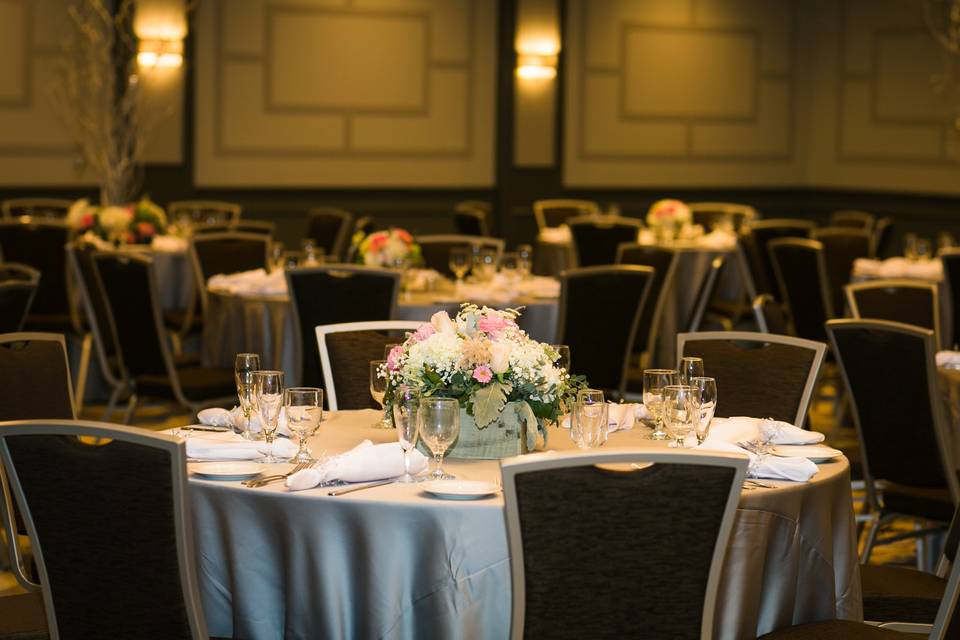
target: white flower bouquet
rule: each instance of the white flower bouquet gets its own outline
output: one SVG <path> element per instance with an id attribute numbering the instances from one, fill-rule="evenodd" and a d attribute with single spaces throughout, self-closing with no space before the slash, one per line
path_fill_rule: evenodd
<path id="1" fill-rule="evenodd" d="M 671 199 L 663 199 L 654 203 L 649 209 L 646 218 L 647 225 L 654 228 L 666 227 L 673 228 L 678 228 L 691 223 L 692 215 L 690 210 L 685 203 L 679 200 Z"/>

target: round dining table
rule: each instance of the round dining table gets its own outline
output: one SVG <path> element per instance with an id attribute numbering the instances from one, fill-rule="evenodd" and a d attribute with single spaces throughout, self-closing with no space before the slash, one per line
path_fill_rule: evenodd
<path id="1" fill-rule="evenodd" d="M 394 483 L 334 497 L 327 486 L 293 493 L 280 483 L 252 490 L 235 481 L 204 480 L 191 476 L 190 499 L 202 600 L 210 635 L 266 640 L 285 638 L 425 638 L 502 640 L 509 637 L 511 589 L 503 500 L 499 494 L 472 501 L 450 501 L 432 497 L 415 484 Z M 829 618 L 862 620 L 862 602 L 848 463 L 843 457 L 823 464 L 809 483 L 763 480 L 773 488 L 744 489 L 723 567 L 716 613 L 716 638 L 725 639 L 751 638 L 782 626 Z M 309 445 L 315 453 L 338 454 L 367 439 L 376 443 L 396 441 L 395 431 L 373 427 L 379 412 L 364 410 L 329 413 Z M 499 481 L 499 466 L 496 460 L 447 460 L 444 468 L 461 479 Z M 644 438 L 645 427 L 612 433 L 604 448 L 667 446 Z M 547 446 L 552 449 L 574 448 L 565 430 L 551 426 Z M 695 486 L 677 498 L 696 501 Z M 282 473 L 292 465 L 278 463 L 276 470 Z"/>

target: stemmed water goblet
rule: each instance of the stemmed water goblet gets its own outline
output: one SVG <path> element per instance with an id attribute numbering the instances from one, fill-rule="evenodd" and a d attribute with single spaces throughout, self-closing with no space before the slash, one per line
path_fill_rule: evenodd
<path id="1" fill-rule="evenodd" d="M 679 383 L 686 385 L 691 385 L 691 380 L 695 377 L 700 377 L 704 376 L 704 363 L 701 357 L 683 357 L 680 362 L 680 369 L 679 367 L 680 378 Z"/>
<path id="2" fill-rule="evenodd" d="M 284 405 L 288 427 L 298 438 L 298 452 L 290 462 L 303 463 L 312 463 L 316 462 L 307 446 L 307 438 L 315 433 L 322 419 L 323 392 L 320 388 L 306 387 L 293 387 L 284 390 Z"/>
<path id="3" fill-rule="evenodd" d="M 420 408 L 418 415 L 419 435 L 433 454 L 435 461 L 435 469 L 429 477 L 433 480 L 455 479 L 455 476 L 445 473 L 442 467 L 444 454 L 457 439 L 460 429 L 460 411 L 459 402 L 453 398 L 426 397 L 421 399 Z"/>
<path id="4" fill-rule="evenodd" d="M 669 428 L 675 439 L 676 447 L 683 448 L 685 439 L 694 428 L 697 409 L 695 403 L 696 389 L 688 385 L 669 385 L 663 388 L 663 407 L 662 412 Z"/>
<path id="5" fill-rule="evenodd" d="M 369 362 L 369 372 L 370 392 L 372 397 L 380 406 L 382 416 L 380 421 L 372 426 L 382 428 L 391 428 L 390 420 L 385 411 L 385 396 L 388 384 L 388 376 L 386 370 L 387 360 L 375 360 Z"/>
<path id="6" fill-rule="evenodd" d="M 273 444 L 284 399 L 284 373 L 280 371 L 261 370 L 255 373 L 256 386 L 255 391 L 255 400 L 260 419 L 262 432 L 266 441 L 267 453 L 261 462 L 270 463 L 282 462 L 273 455 Z"/>
<path id="7" fill-rule="evenodd" d="M 251 415 L 255 409 L 255 383 L 254 372 L 260 369 L 260 359 L 259 354 L 249 353 L 238 353 L 235 359 L 235 374 L 239 403 L 245 422 L 242 435 L 245 440 L 253 440 L 257 438 L 250 430 Z"/>
<path id="8" fill-rule="evenodd" d="M 714 416 L 718 398 L 715 378 L 707 377 L 694 377 L 690 384 L 696 389 L 695 400 L 698 409 L 695 430 L 698 444 L 702 444 L 708 435 L 711 422 Z"/>
<path id="9" fill-rule="evenodd" d="M 458 292 L 463 282 L 464 278 L 471 268 L 471 251 L 465 247 L 455 247 L 450 250 L 448 266 L 456 278 L 456 285 Z"/>
<path id="10" fill-rule="evenodd" d="M 663 387 L 676 384 L 678 380 L 678 371 L 669 369 L 646 369 L 643 373 L 643 403 L 655 419 L 655 429 L 648 437 L 654 440 L 664 440 L 669 439 L 669 434 L 663 427 Z"/>
<path id="11" fill-rule="evenodd" d="M 397 433 L 398 440 L 404 455 L 404 474 L 397 481 L 401 483 L 414 483 L 422 480 L 410 474 L 410 451 L 415 447 L 418 437 L 418 420 L 421 397 L 421 393 L 418 388 L 406 385 L 399 385 L 395 391 L 392 404 L 394 421 Z"/>
<path id="12" fill-rule="evenodd" d="M 532 271 L 533 259 L 533 249 L 531 245 L 527 244 L 522 244 L 517 246 L 518 264 L 518 272 L 522 280 L 530 277 Z"/>

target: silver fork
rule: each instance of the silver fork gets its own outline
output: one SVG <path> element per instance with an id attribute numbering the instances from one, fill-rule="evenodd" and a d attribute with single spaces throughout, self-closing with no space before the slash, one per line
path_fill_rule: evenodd
<path id="1" fill-rule="evenodd" d="M 256 488 L 275 482 L 283 480 L 296 473 L 310 467 L 311 463 L 301 462 L 296 465 L 291 471 L 285 474 L 278 474 L 256 478 L 242 482 L 242 484 L 250 488 Z"/>

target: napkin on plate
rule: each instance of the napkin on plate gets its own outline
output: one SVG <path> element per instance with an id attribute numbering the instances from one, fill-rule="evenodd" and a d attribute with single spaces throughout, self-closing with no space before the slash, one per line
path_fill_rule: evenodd
<path id="1" fill-rule="evenodd" d="M 775 445 L 801 445 L 816 444 L 822 442 L 825 437 L 823 433 L 801 429 L 791 424 L 781 421 L 744 417 L 733 417 L 729 418 L 715 418 L 711 423 L 708 438 L 717 439 L 732 443 L 761 439 Z"/>
<path id="2" fill-rule="evenodd" d="M 960 351 L 941 351 L 937 352 L 935 357 L 936 361 L 936 366 L 940 368 L 960 369 Z"/>
<path id="3" fill-rule="evenodd" d="M 256 460 L 267 454 L 269 450 L 266 441 L 248 441 L 235 434 L 224 434 L 230 437 L 186 437 L 186 450 L 188 458 L 208 460 Z M 279 458 L 290 458 L 297 454 L 298 446 L 290 440 L 281 438 L 275 440 L 272 444 L 272 454 Z"/>
<path id="4" fill-rule="evenodd" d="M 817 465 L 809 459 L 800 457 L 782 457 L 771 455 L 759 456 L 725 440 L 715 437 L 712 432 L 709 437 L 697 448 L 701 450 L 709 450 L 742 454 L 746 454 L 750 459 L 750 467 L 751 477 L 799 482 L 808 482 L 818 471 Z"/>
<path id="5" fill-rule="evenodd" d="M 239 432 L 243 430 L 246 421 L 239 406 L 228 411 L 221 408 L 210 408 L 201 410 L 197 415 L 198 421 L 203 425 L 217 427 L 230 427 Z M 288 437 L 293 437 L 287 425 L 285 408 L 281 408 L 278 424 L 277 434 Z M 250 428 L 252 433 L 259 433 L 261 429 L 260 416 L 253 412 L 250 419 Z"/>
<path id="6" fill-rule="evenodd" d="M 398 442 L 373 445 L 371 441 L 365 440 L 349 451 L 336 457 L 321 465 L 297 472 L 286 479 L 286 485 L 291 491 L 303 490 L 315 487 L 322 482 L 340 481 L 347 482 L 365 482 L 397 477 L 404 473 L 403 451 Z M 416 474 L 426 468 L 427 458 L 415 448 L 410 453 L 410 474 Z"/>

